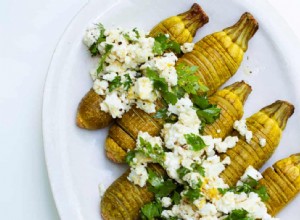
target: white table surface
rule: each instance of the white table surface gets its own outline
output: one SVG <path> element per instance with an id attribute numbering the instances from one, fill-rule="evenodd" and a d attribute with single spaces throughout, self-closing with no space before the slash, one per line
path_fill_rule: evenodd
<path id="1" fill-rule="evenodd" d="M 45 164 L 43 147 L 41 114 L 44 82 L 52 54 L 59 39 L 68 24 L 86 2 L 86 0 L 28 0 L 24 1 L 8 0 L 1 0 L 0 5 L 0 177 L 0 219 L 11 220 L 54 220 L 59 219 L 51 193 Z M 281 14 L 300 39 L 300 0 L 269 0 L 275 9 Z"/>

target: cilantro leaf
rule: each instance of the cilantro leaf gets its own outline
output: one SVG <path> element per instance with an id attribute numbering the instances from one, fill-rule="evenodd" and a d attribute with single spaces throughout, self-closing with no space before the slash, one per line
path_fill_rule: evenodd
<path id="1" fill-rule="evenodd" d="M 187 144 L 189 144 L 192 148 L 192 150 L 197 151 L 199 151 L 206 147 L 206 145 L 202 138 L 199 136 L 192 133 L 190 134 L 185 134 L 184 136 L 187 142 Z"/>
<path id="2" fill-rule="evenodd" d="M 148 180 L 147 180 L 150 185 L 154 187 L 161 187 L 159 186 L 163 185 L 164 181 L 164 179 L 160 176 L 155 173 L 152 169 L 149 168 L 147 169 L 148 173 Z"/>
<path id="3" fill-rule="evenodd" d="M 141 151 L 146 155 L 144 156 L 150 157 L 153 161 L 153 162 L 162 164 L 163 161 L 165 156 L 165 152 L 164 152 L 162 147 L 157 144 L 156 143 L 153 147 L 150 142 L 147 141 L 141 137 L 139 137 L 140 147 L 140 151 Z"/>
<path id="4" fill-rule="evenodd" d="M 144 205 L 141 209 L 142 217 L 142 219 L 151 220 L 155 220 L 153 219 L 157 218 L 161 216 L 162 209 L 162 206 L 160 202 L 156 201 L 153 202 L 149 203 L 148 203 Z"/>
<path id="5" fill-rule="evenodd" d="M 127 152 L 125 159 L 125 162 L 130 165 L 135 157 L 136 155 L 136 151 L 134 150 Z"/>
<path id="6" fill-rule="evenodd" d="M 208 98 L 205 96 L 192 95 L 191 98 L 192 101 L 194 105 L 198 108 L 202 110 L 206 109 L 212 106 L 209 102 Z"/>
<path id="7" fill-rule="evenodd" d="M 133 32 L 137 33 L 136 34 L 136 38 L 139 39 L 140 37 L 140 35 L 136 27 L 135 29 L 134 27 Z"/>
<path id="8" fill-rule="evenodd" d="M 165 51 L 170 50 L 177 54 L 180 54 L 181 52 L 180 45 L 176 42 L 171 40 L 164 34 L 159 34 L 153 39 L 155 39 L 153 49 L 153 53 L 155 53 L 157 55 L 162 55 Z"/>
<path id="9" fill-rule="evenodd" d="M 180 178 L 182 179 L 184 176 L 190 172 L 192 171 L 184 167 L 181 167 L 177 169 L 177 173 Z"/>
<path id="10" fill-rule="evenodd" d="M 200 175 L 204 177 L 205 175 L 205 170 L 200 164 L 194 163 L 190 166 L 192 167 L 194 172 L 198 172 Z"/>
<path id="11" fill-rule="evenodd" d="M 177 184 L 175 183 L 170 179 L 165 180 L 151 169 L 149 167 L 147 170 L 149 176 L 147 182 L 149 183 L 148 188 L 149 191 L 154 193 L 157 199 L 158 198 L 164 197 L 169 195 L 177 188 Z"/>
<path id="12" fill-rule="evenodd" d="M 246 210 L 242 209 L 237 209 L 235 210 L 234 210 L 228 215 L 229 216 L 224 219 L 226 220 L 255 220 L 254 218 L 248 217 L 248 212 Z"/>
<path id="13" fill-rule="evenodd" d="M 180 202 L 181 198 L 180 194 L 176 191 L 174 191 L 173 196 L 172 194 L 171 198 L 175 205 L 178 205 Z"/>
<path id="14" fill-rule="evenodd" d="M 221 109 L 216 107 L 212 107 L 202 110 L 197 110 L 197 116 L 203 121 L 207 124 L 212 124 L 215 120 L 219 118 Z"/>
<path id="15" fill-rule="evenodd" d="M 116 76 L 109 84 L 109 92 L 111 92 L 116 89 L 120 87 L 122 85 L 121 81 L 121 77 L 120 76 Z"/>
<path id="16" fill-rule="evenodd" d="M 202 96 L 192 95 L 191 99 L 194 104 L 194 108 L 197 110 L 197 114 L 200 120 L 204 123 L 209 124 L 213 123 L 216 119 L 218 119 L 220 115 L 221 109 L 219 108 L 215 105 L 210 104 L 208 99 L 206 96 Z"/>
<path id="17" fill-rule="evenodd" d="M 260 185 L 258 181 L 249 176 L 248 176 L 247 180 L 243 182 L 243 184 L 238 186 L 227 188 L 229 189 L 218 189 L 220 193 L 224 195 L 227 192 L 233 192 L 237 194 L 239 194 L 243 192 L 247 194 L 248 194 L 251 192 L 257 193 L 263 202 L 267 201 L 269 198 L 266 187 L 262 185 Z"/>
<path id="18" fill-rule="evenodd" d="M 192 202 L 193 202 L 199 198 L 201 196 L 199 188 L 195 189 L 189 188 L 184 194 L 185 197 Z"/>
<path id="19" fill-rule="evenodd" d="M 127 91 L 128 91 L 130 87 L 131 87 L 133 83 L 131 78 L 129 74 L 125 74 L 125 82 L 123 84 L 124 89 Z"/>
<path id="20" fill-rule="evenodd" d="M 101 57 L 99 61 L 99 65 L 97 69 L 97 72 L 98 74 L 102 71 L 104 66 L 105 60 L 110 53 L 113 47 L 113 45 L 107 44 L 105 46 L 105 52 Z"/>
<path id="21" fill-rule="evenodd" d="M 164 78 L 159 77 L 158 73 L 155 71 L 147 67 L 145 75 L 153 81 L 153 87 L 160 92 L 163 99 L 169 104 L 176 104 L 177 100 L 177 95 L 174 93 L 169 91 L 169 89 L 168 84 Z"/>
<path id="22" fill-rule="evenodd" d="M 199 92 L 207 92 L 208 90 L 208 88 L 204 85 L 199 82 L 199 79 L 195 74 L 198 69 L 198 67 L 196 66 L 189 66 L 183 63 L 179 63 L 176 67 L 176 69 L 178 76 L 178 86 L 182 88 L 186 93 L 195 95 Z"/>
<path id="23" fill-rule="evenodd" d="M 89 50 L 92 56 L 95 56 L 99 54 L 98 46 L 100 43 L 105 41 L 106 40 L 106 36 L 104 34 L 105 30 L 104 26 L 100 23 L 99 25 L 98 23 L 98 26 L 100 33 L 98 38 L 96 42 L 90 46 Z"/>
<path id="24" fill-rule="evenodd" d="M 168 117 L 168 113 L 167 115 L 168 111 L 168 109 L 166 108 L 162 108 L 158 110 L 154 116 L 154 118 L 164 119 Z"/>

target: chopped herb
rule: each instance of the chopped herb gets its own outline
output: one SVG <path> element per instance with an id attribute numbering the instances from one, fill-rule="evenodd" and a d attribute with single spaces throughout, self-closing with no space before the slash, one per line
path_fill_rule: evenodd
<path id="1" fill-rule="evenodd" d="M 158 110 L 154 116 L 154 118 L 164 119 L 168 117 L 168 113 L 167 115 L 168 111 L 168 109 L 166 108 L 162 108 Z"/>
<path id="2" fill-rule="evenodd" d="M 177 205 L 180 203 L 181 198 L 180 194 L 176 191 L 175 190 L 171 198 L 174 204 Z"/>
<path id="3" fill-rule="evenodd" d="M 198 172 L 200 175 L 204 177 L 205 175 L 205 170 L 200 164 L 194 163 L 190 166 L 193 168 L 194 172 Z"/>
<path id="4" fill-rule="evenodd" d="M 208 90 L 208 88 L 202 84 L 200 84 L 199 79 L 195 74 L 195 73 L 198 69 L 198 67 L 196 66 L 189 66 L 183 63 L 181 63 L 176 66 L 176 70 L 178 75 L 178 86 L 182 88 L 186 93 L 195 95 L 200 92 L 207 92 Z"/>
<path id="5" fill-rule="evenodd" d="M 142 219 L 149 220 L 153 220 L 161 216 L 162 208 L 162 206 L 160 202 L 158 201 L 153 201 L 155 202 L 148 203 L 144 205 L 141 209 L 142 217 Z"/>
<path id="6" fill-rule="evenodd" d="M 170 50 L 177 54 L 179 54 L 181 53 L 180 44 L 179 44 L 176 42 L 171 40 L 164 34 L 159 34 L 153 39 L 155 39 L 153 48 L 153 52 L 157 55 L 162 55 L 165 51 Z"/>
<path id="7" fill-rule="evenodd" d="M 220 193 L 224 195 L 227 192 L 233 192 L 239 194 L 243 192 L 248 194 L 251 192 L 257 193 L 263 202 L 267 201 L 269 198 L 269 194 L 268 196 L 267 190 L 265 186 L 258 184 L 260 183 L 251 177 L 249 175 L 248 178 L 246 181 L 244 181 L 242 185 L 228 188 L 229 189 L 218 189 Z"/>
<path id="8" fill-rule="evenodd" d="M 205 146 L 206 148 L 206 145 L 202 138 L 199 136 L 192 133 L 190 134 L 185 134 L 184 136 L 187 142 L 187 144 L 188 144 L 193 148 L 191 149 L 195 151 L 199 151 L 202 150 Z"/>
<path id="9" fill-rule="evenodd" d="M 105 30 L 104 26 L 100 23 L 99 25 L 98 23 L 98 29 L 99 27 L 100 34 L 96 42 L 90 46 L 89 50 L 92 56 L 95 56 L 99 54 L 98 46 L 100 43 L 105 41 L 106 39 L 105 35 L 104 34 Z"/>
<path id="10" fill-rule="evenodd" d="M 125 82 L 123 84 L 124 89 L 127 91 L 128 91 L 130 87 L 131 87 L 133 83 L 131 78 L 129 74 L 125 74 Z"/>
<path id="11" fill-rule="evenodd" d="M 248 217 L 248 212 L 246 210 L 242 209 L 237 209 L 235 210 L 234 210 L 228 215 L 229 216 L 224 219 L 227 220 L 255 220 L 254 218 L 250 217 Z"/>
<path id="12" fill-rule="evenodd" d="M 116 89 L 120 87 L 122 85 L 121 81 L 121 77 L 120 76 L 116 76 L 109 84 L 109 92 L 111 92 Z"/>
<path id="13" fill-rule="evenodd" d="M 146 76 L 152 80 L 153 82 L 153 87 L 160 92 L 163 99 L 169 104 L 176 104 L 177 100 L 177 95 L 174 93 L 169 91 L 169 88 L 167 83 L 165 79 L 160 77 L 159 76 L 157 72 L 149 68 L 147 68 L 146 71 Z"/>
<path id="14" fill-rule="evenodd" d="M 202 110 L 209 108 L 212 106 L 209 102 L 208 98 L 205 96 L 192 95 L 191 97 L 192 101 L 196 107 Z"/>
<path id="15" fill-rule="evenodd" d="M 125 162 L 130 165 L 135 157 L 136 155 L 136 151 L 134 150 L 127 152 L 125 159 Z"/>
<path id="16" fill-rule="evenodd" d="M 110 53 L 113 47 L 113 45 L 107 44 L 105 46 L 105 52 L 101 57 L 99 61 L 99 65 L 97 69 L 97 72 L 98 74 L 102 71 L 104 66 L 105 60 Z"/>
<path id="17" fill-rule="evenodd" d="M 177 173 L 181 179 L 187 174 L 192 171 L 184 167 L 181 167 L 177 169 Z"/>
<path id="18" fill-rule="evenodd" d="M 199 198 L 201 196 L 199 188 L 195 189 L 189 188 L 184 194 L 185 197 L 192 202 L 193 202 Z"/>
<path id="19" fill-rule="evenodd" d="M 199 118 L 207 124 L 212 124 L 215 120 L 219 118 L 220 113 L 221 109 L 216 107 L 212 107 L 204 110 L 197 110 L 197 114 Z"/>
<path id="20" fill-rule="evenodd" d="M 146 155 L 144 156 L 150 157 L 153 161 L 153 162 L 162 164 L 165 156 L 165 152 L 164 152 L 162 147 L 157 144 L 153 145 L 155 146 L 150 145 L 152 144 L 141 137 L 139 137 L 140 145 L 141 147 L 141 151 Z"/>
<path id="21" fill-rule="evenodd" d="M 210 104 L 209 101 L 206 96 L 200 96 L 192 95 L 192 102 L 194 103 L 194 107 L 197 111 L 197 114 L 200 120 L 205 124 L 209 124 L 213 123 L 216 119 L 218 119 L 220 115 L 221 109 L 219 108 L 215 105 Z"/>
<path id="22" fill-rule="evenodd" d="M 148 186 L 149 191 L 153 192 L 157 198 L 165 197 L 169 195 L 177 188 L 177 184 L 175 183 L 170 179 L 165 180 L 149 168 L 148 169 L 148 173 L 149 177 L 147 181 L 148 181 L 149 185 Z"/>
<path id="23" fill-rule="evenodd" d="M 136 27 L 135 29 L 134 27 L 133 32 L 137 33 L 136 34 L 136 38 L 139 39 L 140 37 L 140 35 Z"/>
<path id="24" fill-rule="evenodd" d="M 164 181 L 163 177 L 160 176 L 155 173 L 152 169 L 149 168 L 147 169 L 148 173 L 148 183 L 152 186 L 156 188 L 157 187 L 161 187 L 159 186 L 163 185 Z"/>

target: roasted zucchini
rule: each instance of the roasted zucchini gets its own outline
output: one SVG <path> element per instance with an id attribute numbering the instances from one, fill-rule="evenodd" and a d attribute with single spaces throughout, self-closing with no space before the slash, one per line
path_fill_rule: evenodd
<path id="1" fill-rule="evenodd" d="M 106 146 L 105 146 L 107 157 L 113 161 L 119 163 L 124 162 L 127 150 L 135 149 L 135 141 L 138 135 L 139 131 L 143 131 L 147 132 L 151 135 L 154 136 L 158 135 L 162 127 L 163 124 L 141 110 L 133 107 L 128 113 L 124 114 L 121 119 L 117 119 L 117 123 L 113 125 L 109 131 L 109 135 L 106 141 Z M 243 105 L 251 91 L 251 87 L 243 81 L 233 84 L 217 92 L 209 98 L 210 102 L 217 105 L 221 109 L 220 118 L 216 120 L 213 124 L 205 126 L 204 133 L 217 137 L 224 138 L 230 133 L 235 120 L 239 120 L 243 114 Z"/>
<path id="2" fill-rule="evenodd" d="M 253 132 L 253 137 L 250 143 L 246 141 L 244 137 L 239 136 L 239 140 L 235 147 L 227 151 L 223 156 L 224 157 L 229 156 L 231 159 L 231 164 L 227 166 L 226 170 L 220 175 L 228 185 L 232 186 L 236 184 L 236 183 L 243 174 L 249 165 L 252 165 L 255 169 L 260 169 L 267 160 L 269 159 L 276 149 L 280 141 L 282 133 L 290 116 L 294 113 L 294 106 L 286 101 L 277 101 L 270 105 L 265 107 L 258 112 L 253 115 L 246 120 L 246 124 L 249 130 Z M 263 148 L 260 144 L 260 139 L 266 139 L 266 144 Z"/>
<path id="3" fill-rule="evenodd" d="M 268 194 L 270 198 L 266 203 L 268 209 L 268 213 L 274 216 L 290 202 L 300 191 L 300 154 L 296 154 L 281 160 L 275 163 L 272 168 L 267 168 L 263 173 L 263 179 L 259 180 L 261 184 L 267 187 Z"/>
<path id="4" fill-rule="evenodd" d="M 191 42 L 196 33 L 197 30 L 208 22 L 208 17 L 206 14 L 198 4 L 194 4 L 189 10 L 179 15 L 170 17 L 164 20 L 154 27 L 150 32 L 150 36 L 155 36 L 160 33 L 169 34 L 172 39 L 182 44 L 186 42 Z M 105 98 L 99 95 L 92 89 L 83 97 L 80 103 L 77 110 L 76 121 L 77 126 L 81 128 L 92 130 L 100 129 L 105 127 L 109 125 L 113 120 L 109 113 L 103 112 L 100 108 L 100 104 Z"/>

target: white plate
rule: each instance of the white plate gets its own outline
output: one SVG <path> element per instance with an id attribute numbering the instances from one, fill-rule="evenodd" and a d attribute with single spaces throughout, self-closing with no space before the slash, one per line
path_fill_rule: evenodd
<path id="1" fill-rule="evenodd" d="M 75 124 L 75 116 L 77 105 L 84 94 L 88 91 L 92 84 L 88 72 L 94 64 L 82 42 L 83 33 L 88 25 L 100 21 L 107 26 L 137 27 L 149 30 L 154 25 L 164 18 L 187 10 L 194 1 L 184 0 L 129 0 L 115 1 L 93 0 L 86 5 L 74 19 L 65 32 L 56 49 L 49 71 L 45 88 L 43 112 L 43 121 L 44 143 L 48 170 L 53 193 L 60 216 L 62 220 L 100 220 L 99 207 L 98 183 L 103 183 L 106 187 L 124 171 L 125 167 L 114 164 L 107 160 L 104 153 L 104 141 L 108 130 L 92 131 L 87 131 L 77 128 Z M 236 22 L 243 12 L 249 11 L 256 17 L 260 24 L 260 29 L 252 40 L 245 60 L 237 74 L 229 81 L 231 82 L 243 79 L 252 85 L 253 91 L 246 104 L 245 118 L 264 106 L 278 99 L 285 99 L 295 104 L 296 112 L 289 122 L 278 149 L 272 158 L 266 163 L 267 167 L 279 159 L 300 151 L 300 140 L 299 129 L 300 119 L 298 110 L 300 106 L 299 99 L 300 90 L 298 86 L 300 82 L 300 75 L 296 73 L 300 68 L 297 58 L 300 50 L 298 43 L 285 24 L 265 1 L 257 0 L 235 0 L 219 1 L 215 0 L 203 1 L 197 1 L 208 14 L 211 22 L 199 31 L 195 39 L 199 39 L 207 34 L 220 30 Z M 299 212 L 300 195 L 279 215 L 284 219 L 298 219 L 295 214 Z M 249 68 L 254 72 L 249 75 Z"/>

